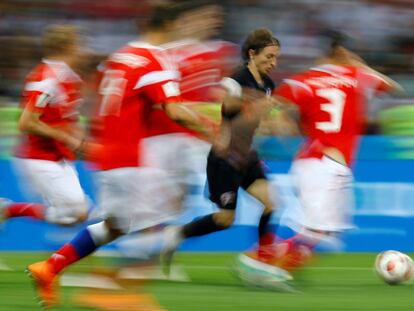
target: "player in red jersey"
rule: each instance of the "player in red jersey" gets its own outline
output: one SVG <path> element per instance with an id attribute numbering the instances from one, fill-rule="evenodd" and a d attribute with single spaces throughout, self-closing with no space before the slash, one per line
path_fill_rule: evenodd
<path id="1" fill-rule="evenodd" d="M 30 265 L 27 270 L 35 282 L 40 299 L 44 305 L 50 307 L 59 302 L 55 286 L 60 272 L 66 267 L 92 253 L 98 248 L 122 235 L 150 227 L 168 220 L 175 216 L 180 194 L 179 187 L 171 177 L 171 172 L 158 167 L 146 166 L 143 155 L 148 155 L 143 149 L 142 140 L 148 136 L 150 128 L 150 112 L 157 106 L 163 107 L 170 118 L 186 124 L 200 126 L 200 120 L 197 114 L 180 104 L 180 92 L 178 86 L 178 73 L 167 52 L 158 46 L 170 40 L 168 32 L 172 20 L 180 13 L 179 8 L 167 4 L 155 7 L 140 41 L 131 42 L 111 55 L 105 63 L 104 73 L 100 88 L 101 101 L 99 112 L 102 122 L 96 142 L 99 147 L 95 149 L 95 157 L 99 172 L 100 185 L 99 189 L 100 205 L 105 214 L 104 221 L 89 226 L 83 230 L 70 242 L 66 244 L 47 260 Z M 88 144 L 85 149 L 91 149 Z"/>
<path id="2" fill-rule="evenodd" d="M 191 109 L 198 109 L 202 106 L 218 102 L 217 96 L 222 89 L 220 82 L 232 63 L 229 59 L 231 55 L 236 53 L 234 44 L 222 41 L 208 41 L 220 30 L 223 19 L 223 8 L 219 5 L 213 4 L 209 1 L 183 1 L 177 4 L 181 12 L 173 21 L 169 31 L 171 42 L 163 45 L 177 67 L 180 76 L 179 85 L 182 101 Z M 143 165 L 149 167 L 170 171 L 182 199 L 176 203 L 177 212 L 193 207 L 186 205 L 184 199 L 188 189 L 194 189 L 194 185 L 205 185 L 206 158 L 210 148 L 210 142 L 196 131 L 192 130 L 172 120 L 161 106 L 157 106 L 151 111 L 149 136 L 142 142 L 144 151 L 143 156 Z M 170 231 L 158 232 L 163 226 L 159 226 L 144 234 L 140 231 L 138 235 L 130 235 L 118 244 L 118 249 L 129 256 L 143 256 L 156 259 L 161 247 Z M 155 243 L 148 243 L 149 239 Z"/>
<path id="3" fill-rule="evenodd" d="M 359 136 L 364 132 L 366 105 L 369 94 L 394 91 L 400 88 L 398 84 L 368 66 L 357 56 L 346 48 L 347 39 L 345 35 L 332 31 L 326 36 L 330 42 L 328 51 L 315 67 L 284 80 L 274 94 L 286 103 L 296 106 L 299 114 L 299 125 L 306 138 L 292 165 L 291 171 L 298 190 L 299 199 L 303 207 L 303 230 L 285 243 L 284 253 L 286 254 L 277 260 L 281 266 L 289 270 L 301 265 L 315 245 L 324 240 L 335 241 L 335 237 L 343 231 L 352 227 L 351 218 L 351 209 L 353 205 L 351 186 L 353 180 L 351 165 L 358 147 Z"/>
<path id="4" fill-rule="evenodd" d="M 180 74 L 180 90 L 182 100 L 193 107 L 220 102 L 221 80 L 234 64 L 229 60 L 236 56 L 237 46 L 231 43 L 217 40 L 209 41 L 219 30 L 223 22 L 223 10 L 221 6 L 205 1 L 183 1 L 178 4 L 184 12 L 175 19 L 172 26 L 171 37 L 172 42 L 163 45 L 170 55 Z M 164 111 L 159 109 L 154 109 L 152 116 L 152 129 L 150 136 L 174 133 L 198 134 L 183 127 L 178 128 L 176 123 L 168 119 Z"/>
<path id="5" fill-rule="evenodd" d="M 87 215 L 87 200 L 79 182 L 76 170 L 71 162 L 76 158 L 75 154 L 82 144 L 82 132 L 78 123 L 79 119 L 78 109 L 82 101 L 81 94 L 82 81 L 73 69 L 78 67 L 81 56 L 81 36 L 79 30 L 73 26 L 67 25 L 56 25 L 48 28 L 43 37 L 45 57 L 42 61 L 28 76 L 25 82 L 22 98 L 22 113 L 18 122 L 18 126 L 22 133 L 19 143 L 15 150 L 15 160 L 16 168 L 30 185 L 45 201 L 47 207 L 41 204 L 27 203 L 7 203 L 1 211 L 5 219 L 24 216 L 44 220 L 48 222 L 66 225 L 74 224 L 83 221 Z"/>

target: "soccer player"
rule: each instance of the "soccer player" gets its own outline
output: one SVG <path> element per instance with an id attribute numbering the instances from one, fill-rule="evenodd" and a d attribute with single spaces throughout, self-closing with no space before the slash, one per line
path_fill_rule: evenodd
<path id="1" fill-rule="evenodd" d="M 222 107 L 222 116 L 221 133 L 213 145 L 208 156 L 207 165 L 207 181 L 210 194 L 210 200 L 219 207 L 219 211 L 205 216 L 181 227 L 170 229 L 170 235 L 163 252 L 165 262 L 168 266 L 175 250 L 183 239 L 204 235 L 226 229 L 231 226 L 234 220 L 237 203 L 237 191 L 241 188 L 258 200 L 264 207 L 258 228 L 259 243 L 258 256 L 261 260 L 266 261 L 267 252 L 261 252 L 262 246 L 272 244 L 274 236 L 269 225 L 273 209 L 273 205 L 269 196 L 269 185 L 256 151 L 251 146 L 254 134 L 262 118 L 274 104 L 271 97 L 275 85 L 268 75 L 276 67 L 279 54 L 280 43 L 269 30 L 261 28 L 256 30 L 249 34 L 242 47 L 242 56 L 245 63 L 232 77 L 223 79 L 223 85 L 228 91 Z"/>
<path id="2" fill-rule="evenodd" d="M 238 50 L 235 44 L 217 40 L 209 40 L 218 33 L 223 23 L 223 9 L 219 4 L 214 4 L 210 1 L 183 1 L 176 4 L 181 12 L 173 21 L 170 30 L 170 37 L 172 41 L 163 45 L 175 64 L 180 74 L 179 85 L 182 101 L 191 109 L 202 107 L 209 104 L 220 102 L 219 94 L 223 92 L 220 82 L 225 73 L 229 72 L 234 60 L 230 56 L 236 57 Z M 151 113 L 149 137 L 143 141 L 145 152 L 145 165 L 171 171 L 171 165 L 176 166 L 174 175 L 176 182 L 180 186 L 181 198 L 184 199 L 188 188 L 197 180 L 203 183 L 206 169 L 206 158 L 211 146 L 210 141 L 195 131 L 178 124 L 168 116 L 165 109 L 153 108 Z M 162 228 L 162 225 L 145 234 L 139 232 L 137 236 L 131 235 L 119 244 L 121 252 L 130 255 L 143 256 L 142 250 L 148 247 L 148 252 L 152 255 L 158 255 L 159 248 L 162 246 L 164 234 L 153 232 Z M 212 125 L 218 128 L 218 121 L 211 121 Z M 148 238 L 157 242 L 148 244 Z M 186 206 L 181 201 L 181 211 Z M 179 162 L 181 167 L 176 167 Z"/>
<path id="3" fill-rule="evenodd" d="M 178 86 L 178 73 L 167 52 L 158 46 L 169 41 L 168 31 L 172 21 L 180 12 L 177 7 L 163 4 L 154 8 L 140 41 L 132 41 L 114 53 L 107 59 L 100 88 L 101 99 L 99 112 L 102 119 L 102 127 L 99 131 L 96 144 L 85 146 L 89 153 L 95 152 L 96 165 L 100 168 L 99 204 L 105 214 L 104 221 L 91 225 L 83 230 L 70 242 L 66 244 L 47 260 L 29 265 L 27 271 L 35 283 L 40 301 L 48 307 L 58 304 L 59 300 L 56 285 L 59 273 L 65 268 L 94 252 L 97 248 L 123 235 L 148 228 L 168 220 L 176 216 L 176 207 L 174 203 L 179 201 L 180 192 L 174 180 L 170 178 L 170 172 L 154 167 L 144 166 L 142 140 L 148 136 L 150 125 L 150 112 L 156 107 L 161 106 L 172 119 L 204 129 L 201 125 L 197 114 L 180 104 L 180 94 Z M 174 161 L 173 154 L 170 159 Z"/>
<path id="4" fill-rule="evenodd" d="M 303 263 L 316 244 L 325 239 L 333 240 L 339 234 L 352 226 L 351 221 L 352 196 L 351 187 L 353 176 L 350 168 L 357 150 L 359 135 L 363 133 L 364 128 L 366 105 L 369 95 L 401 89 L 397 83 L 366 65 L 361 59 L 347 48 L 349 40 L 345 35 L 334 31 L 325 33 L 323 44 L 326 48 L 324 57 L 318 60 L 317 65 L 306 71 L 285 79 L 274 93 L 281 100 L 288 104 L 296 106 L 299 114 L 300 126 L 306 138 L 292 165 L 291 172 L 297 187 L 304 214 L 303 231 L 285 242 L 285 251 L 279 254 L 278 265 L 290 271 Z"/>
<path id="5" fill-rule="evenodd" d="M 20 142 L 16 148 L 14 161 L 16 168 L 29 183 L 32 188 L 45 200 L 46 205 L 31 203 L 5 203 L 1 212 L 4 219 L 24 216 L 43 220 L 47 222 L 65 225 L 76 224 L 86 219 L 88 210 L 87 200 L 79 182 L 77 173 L 72 162 L 76 157 L 76 152 L 82 148 L 82 131 L 79 125 L 79 107 L 82 101 L 81 94 L 82 80 L 74 70 L 78 68 L 79 60 L 82 56 L 80 31 L 76 27 L 69 25 L 55 25 L 48 28 L 43 37 L 43 44 L 45 57 L 39 65 L 29 74 L 25 83 L 22 98 L 22 111 L 18 124 L 19 128 L 22 132 Z"/>

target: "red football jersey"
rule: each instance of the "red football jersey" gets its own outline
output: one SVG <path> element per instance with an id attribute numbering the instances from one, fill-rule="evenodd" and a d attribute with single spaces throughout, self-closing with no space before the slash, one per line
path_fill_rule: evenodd
<path id="1" fill-rule="evenodd" d="M 217 98 L 214 92 L 214 88 L 221 88 L 220 83 L 223 77 L 228 76 L 232 71 L 238 58 L 237 55 L 239 48 L 234 44 L 223 41 L 213 41 L 203 42 L 195 40 L 186 40 L 173 43 L 167 46 L 168 50 L 172 56 L 178 67 L 181 74 L 180 84 L 180 88 L 183 100 L 197 102 L 216 102 Z"/>
<path id="2" fill-rule="evenodd" d="M 69 130 L 73 126 L 77 123 L 79 116 L 78 108 L 82 101 L 80 91 L 82 82 L 79 76 L 65 63 L 57 61 L 43 60 L 28 76 L 25 82 L 22 97 L 21 105 L 23 109 L 27 109 L 40 114 L 40 120 L 45 123 L 53 127 L 61 127 Z M 21 137 L 20 141 L 15 150 L 15 154 L 17 157 L 57 161 L 64 159 L 74 160 L 75 156 L 65 145 L 53 139 L 31 134 L 24 133 Z"/>
<path id="3" fill-rule="evenodd" d="M 297 75 L 284 80 L 282 84 L 276 89 L 275 94 L 285 98 L 299 107 L 300 113 L 300 124 L 303 131 L 306 136 L 306 140 L 297 157 L 302 158 L 315 157 L 319 158 L 323 156 L 323 150 L 328 147 L 337 148 L 344 156 L 347 163 L 351 163 L 357 148 L 358 137 L 364 129 L 365 117 L 365 107 L 368 97 L 374 92 L 387 91 L 389 87 L 388 83 L 379 76 L 365 69 L 349 66 L 326 65 L 316 67 Z"/>
<path id="4" fill-rule="evenodd" d="M 238 50 L 237 46 L 231 43 L 223 41 L 219 41 L 203 42 L 195 40 L 183 40 L 181 41 L 173 42 L 164 46 L 170 55 L 177 68 L 180 73 L 180 82 L 179 84 L 182 100 L 186 102 L 208 103 L 221 101 L 220 92 L 221 88 L 220 83 L 223 77 L 229 75 L 234 64 Z M 172 133 L 186 133 L 196 135 L 198 134 L 178 124 L 169 118 L 164 111 L 159 109 L 153 111 L 152 116 L 151 136 Z"/>
<path id="5" fill-rule="evenodd" d="M 105 63 L 103 75 L 99 91 L 101 98 L 98 112 L 102 122 L 102 127 L 98 134 L 98 140 L 103 146 L 98 157 L 98 164 L 101 169 L 110 169 L 124 167 L 134 167 L 140 165 L 140 141 L 149 135 L 151 120 L 151 112 L 155 109 L 162 109 L 162 105 L 181 100 L 178 84 L 179 74 L 165 50 L 142 42 L 131 42 L 110 56 Z"/>

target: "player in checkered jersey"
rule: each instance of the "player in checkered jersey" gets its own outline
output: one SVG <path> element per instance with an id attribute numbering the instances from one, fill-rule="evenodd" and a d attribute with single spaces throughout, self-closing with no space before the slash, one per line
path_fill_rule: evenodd
<path id="1" fill-rule="evenodd" d="M 45 57 L 42 61 L 28 76 L 25 82 L 21 101 L 22 113 L 18 122 L 18 126 L 22 133 L 19 142 L 14 151 L 14 163 L 23 180 L 28 182 L 28 187 L 36 192 L 44 199 L 46 205 L 31 203 L 14 203 L 3 201 L 2 215 L 4 219 L 24 216 L 64 225 L 76 224 L 86 219 L 87 215 L 87 200 L 79 182 L 77 173 L 72 161 L 76 159 L 76 152 L 81 149 L 83 136 L 79 122 L 79 107 L 82 103 L 81 92 L 82 80 L 75 71 L 79 64 L 79 59 L 83 57 L 80 32 L 76 27 L 69 25 L 55 25 L 48 28 L 43 37 L 43 42 Z"/>
<path id="2" fill-rule="evenodd" d="M 323 240 L 334 242 L 340 233 L 352 227 L 351 218 L 353 199 L 351 188 L 353 178 L 351 169 L 354 157 L 358 147 L 359 136 L 363 134 L 366 121 L 366 105 L 372 95 L 400 90 L 400 86 L 394 81 L 371 68 L 349 49 L 350 39 L 344 34 L 334 31 L 329 31 L 323 34 L 322 46 L 326 46 L 325 54 L 316 65 L 308 70 L 285 79 L 274 93 L 280 100 L 296 108 L 299 118 L 299 125 L 305 137 L 305 141 L 294 159 L 291 170 L 297 189 L 303 212 L 303 219 L 300 223 L 303 229 L 296 235 L 283 243 L 284 247 L 279 247 L 280 252 L 273 262 L 291 271 L 303 263 L 315 246 Z"/>

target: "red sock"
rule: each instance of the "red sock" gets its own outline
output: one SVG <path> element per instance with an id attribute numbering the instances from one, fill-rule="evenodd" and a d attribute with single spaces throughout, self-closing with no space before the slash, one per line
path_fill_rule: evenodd
<path id="1" fill-rule="evenodd" d="M 259 238 L 259 245 L 262 246 L 267 246 L 273 244 L 276 240 L 276 235 L 270 232 L 268 232 Z"/>
<path id="2" fill-rule="evenodd" d="M 308 247 L 310 250 L 314 250 L 313 249 L 319 241 L 319 240 L 305 236 L 305 235 L 299 233 L 292 237 L 286 240 L 287 243 L 289 243 L 289 250 L 291 250 L 295 247 L 300 246 L 300 245 Z"/>
<path id="3" fill-rule="evenodd" d="M 43 220 L 44 218 L 45 211 L 46 207 L 44 205 L 33 203 L 13 203 L 9 205 L 4 209 L 6 219 L 7 218 L 22 217 L 30 217 L 35 219 L 39 219 Z"/>
<path id="4" fill-rule="evenodd" d="M 62 247 L 50 257 L 47 261 L 52 267 L 53 271 L 57 274 L 65 268 L 75 262 L 79 260 L 80 258 L 72 244 L 66 244 Z"/>
<path id="5" fill-rule="evenodd" d="M 269 232 L 269 233 L 266 234 L 259 238 L 259 246 L 257 252 L 258 259 L 265 262 L 269 262 L 274 258 L 275 254 L 272 247 L 274 242 L 276 241 L 276 237 L 275 234 Z"/>

